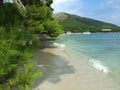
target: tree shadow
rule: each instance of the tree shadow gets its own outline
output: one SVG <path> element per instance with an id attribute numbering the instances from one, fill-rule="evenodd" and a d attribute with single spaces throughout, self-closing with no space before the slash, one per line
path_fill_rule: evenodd
<path id="1" fill-rule="evenodd" d="M 47 39 L 39 41 L 41 42 L 40 49 L 49 48 L 55 48 L 55 46 L 53 44 L 55 40 L 52 40 Z"/>
<path id="2" fill-rule="evenodd" d="M 43 74 L 41 75 L 43 76 L 35 80 L 35 82 L 32 87 L 33 88 L 35 88 L 41 84 L 45 81 L 47 80 L 48 81 L 52 83 L 57 83 L 61 80 L 60 77 L 62 75 L 67 74 L 71 74 L 75 72 L 75 70 L 73 66 L 69 65 L 69 62 L 65 61 L 64 58 L 61 57 L 50 53 L 39 51 L 41 52 L 37 53 L 36 58 L 38 66 L 41 65 L 43 66 L 39 69 L 41 69 Z"/>

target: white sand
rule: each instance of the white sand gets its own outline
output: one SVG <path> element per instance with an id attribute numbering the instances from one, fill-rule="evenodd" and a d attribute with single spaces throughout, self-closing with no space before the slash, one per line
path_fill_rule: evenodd
<path id="1" fill-rule="evenodd" d="M 43 77 L 42 77 L 36 81 L 34 86 L 32 90 L 120 90 L 120 87 L 115 83 L 114 82 L 108 75 L 102 72 L 98 71 L 93 68 L 87 63 L 83 60 L 76 60 L 72 58 L 71 58 L 63 51 L 58 48 L 46 48 L 39 52 L 38 55 L 37 59 L 40 59 L 39 64 L 43 64 Z"/>

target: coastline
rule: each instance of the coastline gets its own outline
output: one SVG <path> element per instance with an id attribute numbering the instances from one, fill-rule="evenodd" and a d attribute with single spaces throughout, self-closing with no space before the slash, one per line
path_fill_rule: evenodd
<path id="1" fill-rule="evenodd" d="M 116 33 L 114 34 L 119 33 L 120 33 L 120 32 L 88 32 L 90 33 L 82 32 L 84 33 L 80 32 L 74 33 L 72 32 L 70 33 L 66 34 L 68 33 L 64 34 L 61 34 L 60 36 L 73 34 L 107 34 Z"/>
<path id="2" fill-rule="evenodd" d="M 102 72 L 96 70 L 90 66 L 83 60 L 84 58 L 79 59 L 81 60 L 77 60 L 67 55 L 64 51 L 59 48 L 54 46 L 53 43 L 55 41 L 44 41 L 44 44 L 42 49 L 37 53 L 36 58 L 38 66 L 38 67 L 42 65 L 43 76 L 39 79 L 36 80 L 32 88 L 32 90 L 120 90 L 120 87 L 115 83 L 113 82 L 115 81 L 111 79 L 113 78 L 108 77 L 108 75 Z"/>

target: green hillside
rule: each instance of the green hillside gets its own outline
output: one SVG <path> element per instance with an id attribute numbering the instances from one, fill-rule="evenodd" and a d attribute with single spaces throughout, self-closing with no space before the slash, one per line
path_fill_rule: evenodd
<path id="1" fill-rule="evenodd" d="M 55 14 L 54 16 L 63 27 L 65 31 L 78 32 L 84 32 L 88 31 L 93 32 L 120 32 L 120 27 L 113 24 L 108 23 L 92 19 L 88 18 L 82 17 L 75 15 L 64 13 L 57 13 L 59 14 Z"/>

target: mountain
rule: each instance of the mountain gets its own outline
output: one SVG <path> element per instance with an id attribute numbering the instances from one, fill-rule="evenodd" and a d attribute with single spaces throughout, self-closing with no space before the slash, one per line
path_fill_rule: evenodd
<path id="1" fill-rule="evenodd" d="M 59 24 L 63 26 L 63 30 L 64 28 L 65 32 L 70 31 L 75 33 L 80 32 L 88 32 L 86 31 L 93 32 L 120 32 L 120 27 L 116 25 L 113 24 L 100 21 L 88 18 L 75 15 L 61 12 L 61 13 L 54 14 L 54 18 L 56 18 L 58 20 Z"/>

